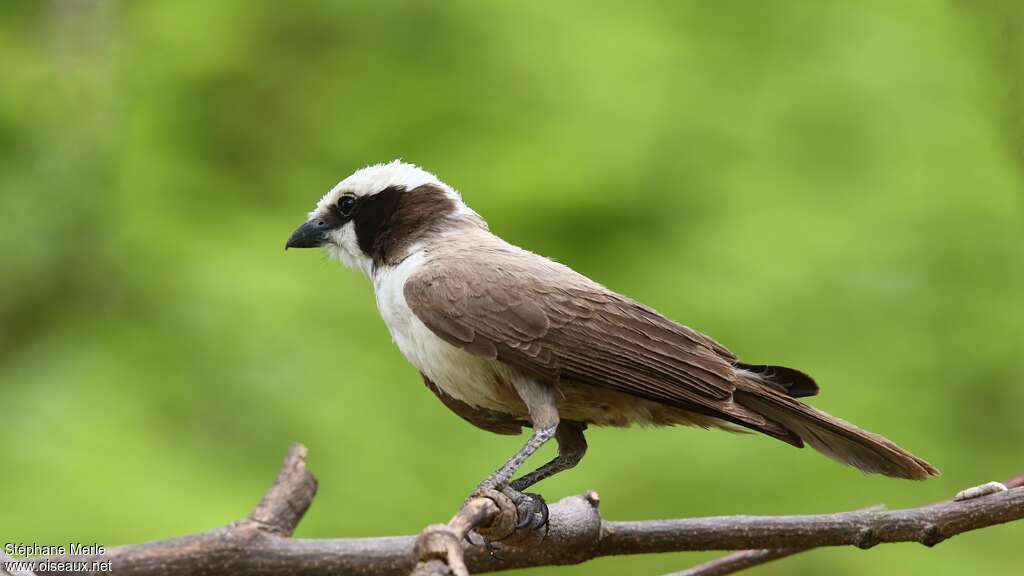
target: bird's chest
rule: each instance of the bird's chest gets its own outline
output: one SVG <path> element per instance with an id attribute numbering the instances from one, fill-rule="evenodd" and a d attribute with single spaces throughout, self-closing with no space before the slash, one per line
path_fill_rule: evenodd
<path id="1" fill-rule="evenodd" d="M 434 334 L 415 314 L 408 305 L 404 296 L 404 283 L 424 261 L 420 255 L 413 255 L 397 266 L 381 269 L 376 272 L 374 280 L 378 309 L 395 343 L 408 361 L 448 395 L 473 406 L 513 413 L 522 411 L 521 402 L 503 375 L 505 368 L 498 362 L 472 355 L 448 343 Z"/>

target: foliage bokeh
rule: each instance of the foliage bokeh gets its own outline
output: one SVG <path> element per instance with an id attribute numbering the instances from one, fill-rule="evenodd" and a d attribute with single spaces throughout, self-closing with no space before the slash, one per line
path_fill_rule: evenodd
<path id="1" fill-rule="evenodd" d="M 203 530 L 239 518 L 260 497 L 290 441 L 305 442 L 322 489 L 298 536 L 333 537 L 410 533 L 448 516 L 472 487 L 522 442 L 477 431 L 446 411 L 391 344 L 364 279 L 310 252 L 284 254 L 283 241 L 325 190 L 362 165 L 400 157 L 426 167 L 457 188 L 499 235 L 559 260 L 704 332 L 751 360 L 794 365 L 815 374 L 824 391 L 814 404 L 896 440 L 941 467 L 943 476 L 921 484 L 871 477 L 765 438 L 692 430 L 591 430 L 589 455 L 579 468 L 539 486 L 549 499 L 598 488 L 609 519 L 826 512 L 884 503 L 897 508 L 945 498 L 966 486 L 1020 472 L 1024 396 L 1019 365 L 1024 348 L 1024 219 L 1023 10 L 1011 2 L 432 2 L 148 2 L 6 0 L 0 8 L 0 255 L 0 401 L 3 407 L 0 541 L 132 543 Z M 761 574 L 1015 573 L 1024 528 L 1018 524 L 961 536 L 931 551 L 910 545 L 818 551 L 761 569 Z M 547 574 L 650 574 L 680 569 L 712 553 L 600 560 L 580 567 L 530 571 Z"/>

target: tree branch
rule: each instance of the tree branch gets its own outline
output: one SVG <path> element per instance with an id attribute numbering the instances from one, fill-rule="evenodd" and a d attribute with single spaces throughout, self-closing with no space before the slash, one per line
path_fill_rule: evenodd
<path id="1" fill-rule="evenodd" d="M 913 509 L 887 511 L 875 509 L 833 514 L 798 516 L 734 516 L 631 522 L 604 521 L 599 514 L 597 493 L 568 497 L 552 505 L 546 532 L 517 531 L 518 515 L 515 506 L 498 492 L 471 499 L 447 525 L 431 525 L 418 536 L 341 539 L 294 539 L 289 537 L 312 501 L 318 484 L 305 465 L 306 448 L 293 444 L 276 481 L 252 513 L 239 522 L 212 531 L 152 543 L 111 548 L 104 555 L 37 558 L 36 576 L 64 573 L 55 563 L 110 561 L 116 574 L 131 576 L 158 576 L 183 574 L 237 576 L 371 574 L 386 576 L 405 576 L 417 569 L 416 575 L 481 573 L 525 567 L 576 564 L 602 556 L 704 550 L 746 550 L 715 562 L 718 572 L 699 567 L 682 574 L 728 574 L 722 569 L 747 567 L 808 548 L 847 545 L 869 548 L 884 542 L 917 542 L 931 546 L 960 533 L 1024 518 L 1024 488 L 1019 487 L 966 500 L 944 502 Z M 483 546 L 470 545 L 463 539 L 474 530 L 501 545 L 497 554 Z"/>
<path id="2" fill-rule="evenodd" d="M 413 557 L 418 561 L 412 572 L 412 576 L 444 576 L 451 573 L 457 576 L 468 576 L 469 572 L 465 564 L 462 543 L 472 530 L 489 526 L 502 514 L 502 508 L 511 505 L 507 498 L 496 492 L 490 492 L 484 497 L 479 497 L 469 500 L 447 525 L 430 525 L 422 531 L 416 541 Z"/>
<path id="3" fill-rule="evenodd" d="M 796 516 L 742 516 L 638 522 L 608 522 L 601 540 L 600 555 L 631 553 L 656 553 L 692 550 L 813 547 L 851 545 L 866 549 L 881 543 L 914 542 L 932 546 L 957 534 L 1019 519 L 1024 516 L 1024 491 L 1019 488 L 968 500 L 943 502 L 914 509 L 887 511 L 877 509 L 833 514 Z"/>
<path id="4" fill-rule="evenodd" d="M 664 576 L 723 576 L 744 570 L 755 566 L 810 550 L 815 548 L 813 545 L 808 547 L 776 548 L 740 551 L 680 572 L 669 574 Z M 1024 473 L 1004 483 L 990 482 L 961 491 L 954 497 L 954 502 L 974 499 L 1006 491 L 1010 488 L 1024 486 Z M 878 506 L 862 510 L 862 512 L 873 512 L 884 511 L 884 507 Z M 934 545 L 922 542 L 927 545 Z"/>
<path id="5" fill-rule="evenodd" d="M 293 444 L 289 449 L 282 467 L 273 485 L 253 511 L 247 516 L 247 521 L 257 524 L 266 530 L 284 536 L 291 536 L 311 504 L 318 488 L 317 480 L 306 468 L 305 460 L 309 450 L 301 444 Z"/>
<path id="6" fill-rule="evenodd" d="M 792 548 L 776 548 L 749 550 L 743 550 L 693 567 L 686 570 L 672 573 L 664 576 L 723 576 L 737 572 L 813 549 L 812 547 L 796 547 Z M 861 511 L 885 511 L 883 506 L 875 506 Z"/>

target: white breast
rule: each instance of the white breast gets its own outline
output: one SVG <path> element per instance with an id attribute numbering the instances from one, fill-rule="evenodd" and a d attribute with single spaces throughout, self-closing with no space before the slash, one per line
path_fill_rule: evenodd
<path id="1" fill-rule="evenodd" d="M 408 361 L 448 395 L 474 406 L 514 413 L 525 412 L 525 408 L 509 386 L 508 369 L 498 362 L 472 355 L 445 342 L 424 325 L 409 307 L 404 296 L 405 281 L 428 260 L 423 250 L 418 250 L 396 266 L 382 267 L 375 271 L 373 278 L 379 311 L 391 334 L 392 338 Z"/>

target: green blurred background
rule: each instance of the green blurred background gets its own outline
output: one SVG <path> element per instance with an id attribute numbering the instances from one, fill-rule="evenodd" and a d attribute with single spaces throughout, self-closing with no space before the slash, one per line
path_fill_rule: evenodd
<path id="1" fill-rule="evenodd" d="M 449 517 L 468 492 L 523 442 L 478 431 L 446 411 L 391 344 L 365 279 L 314 252 L 283 252 L 284 240 L 326 190 L 360 166 L 401 157 L 439 174 L 508 240 L 550 256 L 717 338 L 746 359 L 798 366 L 816 376 L 824 391 L 814 404 L 892 438 L 941 467 L 943 476 L 921 484 L 868 476 L 766 438 L 693 430 L 591 430 L 591 452 L 579 468 L 539 486 L 550 500 L 594 488 L 609 519 L 829 512 L 883 503 L 902 508 L 949 497 L 964 487 L 1022 472 L 1024 315 L 1024 8 L 1013 2 L 336 2 L 5 0 L 0 7 L 0 220 L 0 400 L 3 406 L 0 541 L 133 543 L 204 530 L 244 516 L 269 484 L 290 441 L 304 441 L 322 488 L 298 536 L 333 537 L 407 534 Z M 1024 524 L 959 536 L 931 551 L 915 545 L 817 551 L 758 569 L 760 574 L 1019 574 Z M 528 571 L 541 574 L 652 574 L 679 569 L 717 554 L 679 554 L 602 560 L 576 567 Z"/>

